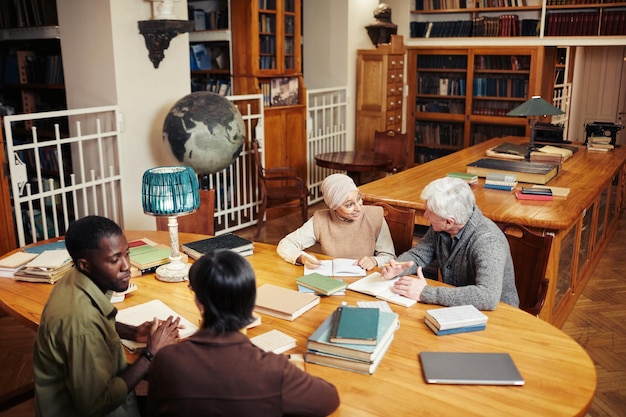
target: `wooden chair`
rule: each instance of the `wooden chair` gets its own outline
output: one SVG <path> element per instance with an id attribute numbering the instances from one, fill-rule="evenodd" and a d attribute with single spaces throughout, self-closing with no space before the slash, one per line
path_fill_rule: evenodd
<path id="1" fill-rule="evenodd" d="M 390 230 L 396 254 L 397 256 L 413 247 L 413 236 L 415 220 L 415 209 L 409 208 L 402 208 L 382 202 L 371 203 L 371 205 L 383 206 L 385 218 Z"/>
<path id="2" fill-rule="evenodd" d="M 261 162 L 258 140 L 255 139 L 251 141 L 257 171 L 258 179 L 261 189 L 262 200 L 259 208 L 256 237 L 258 237 L 263 226 L 265 215 L 267 208 L 300 208 L 303 222 L 307 221 L 308 215 L 308 201 L 309 191 L 304 181 L 299 177 L 296 169 L 291 167 L 264 168 Z"/>
<path id="3" fill-rule="evenodd" d="M 520 300 L 520 308 L 536 316 L 538 315 L 545 302 L 549 282 L 545 277 L 553 237 L 549 235 L 540 236 L 533 233 L 525 227 L 508 223 L 498 225 L 506 235 L 510 248 L 515 271 L 515 280 Z"/>
<path id="4" fill-rule="evenodd" d="M 215 190 L 200 190 L 200 208 L 192 214 L 178 217 L 178 231 L 184 233 L 196 233 L 210 235 L 215 235 L 214 219 L 215 207 Z M 157 231 L 168 231 L 168 221 L 167 217 L 157 217 Z"/>
<path id="5" fill-rule="evenodd" d="M 407 168 L 408 164 L 408 137 L 406 133 L 400 133 L 393 130 L 386 131 L 375 131 L 374 142 L 374 152 L 387 154 L 392 160 L 392 162 L 387 171 L 390 173 L 397 173 Z"/>

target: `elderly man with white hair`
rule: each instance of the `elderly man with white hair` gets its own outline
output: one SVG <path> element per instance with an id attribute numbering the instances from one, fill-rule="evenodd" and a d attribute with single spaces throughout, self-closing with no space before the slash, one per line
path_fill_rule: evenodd
<path id="1" fill-rule="evenodd" d="M 278 244 L 277 251 L 282 258 L 291 263 L 304 265 L 308 268 L 315 269 L 320 266 L 319 259 L 303 251 L 319 242 L 323 254 L 336 258 L 357 259 L 356 264 L 367 270 L 383 265 L 395 258 L 395 251 L 389 228 L 384 218 L 382 206 L 364 206 L 360 193 L 354 182 L 349 176 L 342 174 L 332 174 L 325 178 L 321 186 L 321 190 L 328 209 L 319 210 L 302 226 L 282 239 Z"/>

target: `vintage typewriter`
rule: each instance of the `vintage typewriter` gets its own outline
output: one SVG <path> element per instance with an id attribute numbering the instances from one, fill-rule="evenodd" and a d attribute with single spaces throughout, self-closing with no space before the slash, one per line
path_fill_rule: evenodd
<path id="1" fill-rule="evenodd" d="M 586 134 L 585 143 L 586 145 L 590 137 L 610 137 L 610 144 L 616 146 L 616 133 L 624 127 L 623 125 L 610 122 L 596 122 L 585 123 Z"/>

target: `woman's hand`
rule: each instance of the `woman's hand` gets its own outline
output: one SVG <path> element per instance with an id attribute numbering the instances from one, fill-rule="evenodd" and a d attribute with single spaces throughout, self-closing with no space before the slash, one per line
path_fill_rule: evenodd
<path id="1" fill-rule="evenodd" d="M 316 269 L 320 267 L 321 265 L 321 261 L 320 261 L 312 255 L 306 254 L 303 253 L 298 259 L 297 261 L 303 265 L 308 269 Z"/>
<path id="2" fill-rule="evenodd" d="M 414 265 L 413 261 L 402 262 L 398 262 L 392 259 L 389 264 L 384 266 L 381 271 L 381 274 L 384 279 L 390 279 L 394 278 L 399 275 L 405 270 L 410 267 Z M 421 273 L 421 267 L 417 270 Z"/>
<path id="3" fill-rule="evenodd" d="M 377 266 L 377 262 L 375 258 L 370 256 L 365 256 L 358 259 L 354 264 L 359 266 L 365 270 L 370 270 Z"/>

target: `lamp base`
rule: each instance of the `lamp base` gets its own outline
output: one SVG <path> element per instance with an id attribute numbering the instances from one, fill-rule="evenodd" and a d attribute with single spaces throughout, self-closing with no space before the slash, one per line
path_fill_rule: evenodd
<path id="1" fill-rule="evenodd" d="M 185 266 L 182 268 L 173 269 L 169 266 L 172 264 L 166 264 L 157 268 L 156 273 L 156 278 L 161 281 L 168 282 L 179 282 L 188 281 L 188 277 L 189 271 L 191 264 L 181 264 Z"/>

